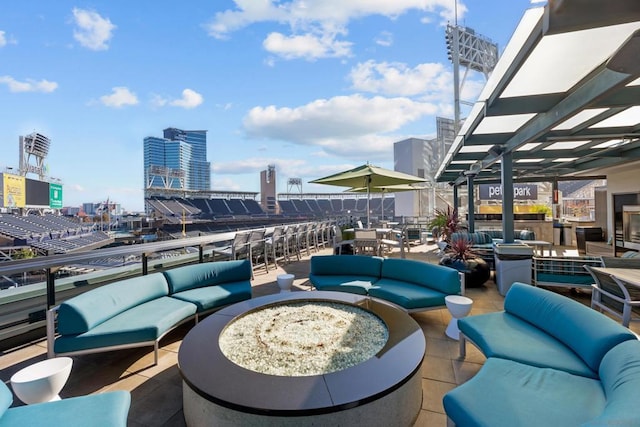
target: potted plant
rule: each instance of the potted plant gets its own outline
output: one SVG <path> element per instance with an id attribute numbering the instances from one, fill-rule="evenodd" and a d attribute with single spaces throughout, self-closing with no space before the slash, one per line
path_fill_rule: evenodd
<path id="1" fill-rule="evenodd" d="M 442 241 L 449 242 L 452 234 L 460 230 L 461 228 L 461 222 L 458 214 L 458 210 L 448 206 L 446 210 L 440 209 L 436 209 L 434 218 L 429 222 L 429 226 L 432 230 L 433 238 L 440 238 Z"/>
<path id="2" fill-rule="evenodd" d="M 467 239 L 459 239 L 448 243 L 445 254 L 440 260 L 439 264 L 453 268 L 465 274 L 465 287 L 475 287 L 482 286 L 490 277 L 490 267 L 487 262 L 483 259 L 473 250 L 471 241 Z"/>

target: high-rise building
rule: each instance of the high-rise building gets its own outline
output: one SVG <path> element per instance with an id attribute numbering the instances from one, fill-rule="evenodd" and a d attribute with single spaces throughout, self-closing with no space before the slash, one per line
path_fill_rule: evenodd
<path id="1" fill-rule="evenodd" d="M 163 131 L 163 138 L 155 137 L 145 137 L 144 142 L 144 170 L 145 188 L 156 187 L 177 189 L 209 191 L 211 186 L 210 162 L 207 161 L 206 150 L 206 130 L 187 131 L 174 128 L 168 128 Z"/>
<path id="2" fill-rule="evenodd" d="M 394 170 L 418 176 L 426 179 L 427 184 L 425 190 L 395 193 L 395 215 L 400 216 L 418 217 L 431 215 L 437 204 L 435 188 L 447 185 L 435 182 L 435 175 L 439 166 L 444 159 L 455 137 L 453 120 L 437 117 L 437 137 L 430 140 L 411 138 L 394 143 Z"/>

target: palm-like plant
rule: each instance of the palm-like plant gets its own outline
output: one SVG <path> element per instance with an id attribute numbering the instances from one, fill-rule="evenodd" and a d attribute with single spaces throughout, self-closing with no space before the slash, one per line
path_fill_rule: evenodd
<path id="1" fill-rule="evenodd" d="M 477 256 L 476 252 L 472 249 L 472 241 L 462 238 L 464 239 L 459 239 L 453 242 L 450 242 L 446 250 L 446 254 L 453 260 L 467 261 L 471 259 L 475 259 Z"/>
<path id="2" fill-rule="evenodd" d="M 448 206 L 446 210 L 440 209 L 435 209 L 435 217 L 429 222 L 429 227 L 436 232 L 438 236 L 441 236 L 443 241 L 450 242 L 451 235 L 461 229 L 461 222 L 458 214 L 458 210 Z"/>

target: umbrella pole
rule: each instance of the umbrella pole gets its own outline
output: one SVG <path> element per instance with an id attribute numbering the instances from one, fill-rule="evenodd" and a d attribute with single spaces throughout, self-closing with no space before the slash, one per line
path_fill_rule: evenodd
<path id="1" fill-rule="evenodd" d="M 367 181 L 367 228 L 371 229 L 370 216 L 370 205 L 371 185 L 371 178 L 372 177 L 368 176 Z"/>

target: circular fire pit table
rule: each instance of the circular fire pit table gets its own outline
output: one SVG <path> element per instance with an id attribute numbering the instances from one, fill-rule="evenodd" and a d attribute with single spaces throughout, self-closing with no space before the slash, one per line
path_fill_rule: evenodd
<path id="1" fill-rule="evenodd" d="M 408 314 L 385 302 L 359 295 L 338 292 L 313 291 L 270 295 L 240 302 L 214 313 L 199 323 L 185 337 L 178 353 L 178 364 L 183 380 L 183 412 L 188 426 L 243 426 L 366 425 L 370 426 L 413 425 L 421 409 L 422 401 L 421 366 L 425 352 L 425 339 L 421 328 Z M 367 359 L 340 370 L 318 374 L 274 375 L 243 367 L 231 361 L 223 352 L 219 337 L 236 322 L 259 311 L 307 304 L 341 306 L 373 316 L 388 332 L 388 337 L 377 352 Z M 310 318 L 308 322 L 312 328 L 318 328 L 318 322 Z M 261 362 L 271 360 L 272 354 L 265 354 Z M 286 322 L 286 318 L 275 323 Z M 303 339 L 303 346 L 309 343 Z M 265 344 L 259 337 L 258 342 Z"/>

